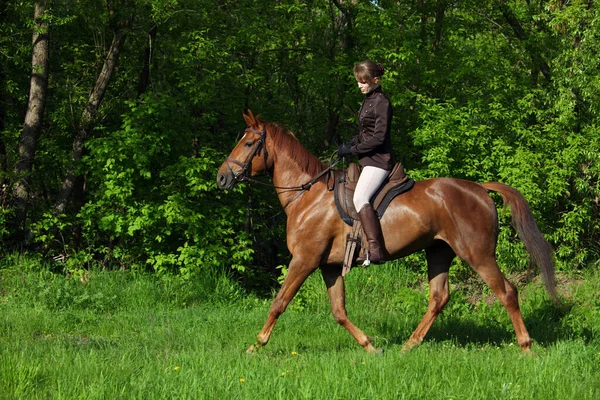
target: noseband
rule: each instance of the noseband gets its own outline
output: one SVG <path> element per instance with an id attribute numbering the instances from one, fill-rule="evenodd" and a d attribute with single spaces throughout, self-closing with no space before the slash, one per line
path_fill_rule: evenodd
<path id="1" fill-rule="evenodd" d="M 228 167 L 234 178 L 237 182 L 241 182 L 249 180 L 248 174 L 253 158 L 260 153 L 262 148 L 265 170 L 267 170 L 267 163 L 268 153 L 265 145 L 266 133 L 266 127 L 264 124 L 261 132 L 252 128 L 247 128 L 244 132 L 250 132 L 261 135 L 257 141 L 253 150 L 248 157 L 244 163 L 230 157 L 227 157 L 225 161 Z M 229 162 L 230 162 L 238 166 L 242 169 L 240 173 L 236 174 L 230 166 Z"/>

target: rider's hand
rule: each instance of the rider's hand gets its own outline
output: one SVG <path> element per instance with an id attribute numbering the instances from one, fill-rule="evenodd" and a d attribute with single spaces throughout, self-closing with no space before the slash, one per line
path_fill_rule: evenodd
<path id="1" fill-rule="evenodd" d="M 352 147 L 351 142 L 347 142 L 345 143 L 344 143 L 338 147 L 338 157 L 342 158 L 343 157 L 350 156 L 353 154 L 351 148 Z"/>

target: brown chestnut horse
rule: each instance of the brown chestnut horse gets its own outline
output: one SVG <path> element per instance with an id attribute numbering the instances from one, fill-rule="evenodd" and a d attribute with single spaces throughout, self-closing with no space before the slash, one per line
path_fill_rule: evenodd
<path id="1" fill-rule="evenodd" d="M 553 251 L 538 229 L 526 200 L 516 189 L 501 183 L 493 182 L 481 184 L 459 179 L 437 178 L 416 182 L 412 190 L 394 198 L 381 220 L 386 249 L 392 258 L 404 257 L 421 249 L 425 250 L 430 288 L 429 306 L 422 320 L 403 348 L 408 349 L 420 344 L 438 315 L 449 300 L 448 272 L 453 259 L 457 255 L 476 271 L 508 310 L 519 344 L 523 351 L 529 351 L 531 343 L 519 306 L 517 291 L 501 272 L 495 258 L 498 229 L 497 208 L 487 192 L 497 192 L 511 208 L 513 224 L 530 254 L 540 269 L 551 297 L 556 300 Z M 285 279 L 271 307 L 265 324 L 257 336 L 257 342 L 249 348 L 249 352 L 267 344 L 277 321 L 308 276 L 319 268 L 326 284 L 334 317 L 368 352 L 376 350 L 367 336 L 348 319 L 345 306 L 345 292 L 342 268 L 346 237 L 351 228 L 344 223 L 337 212 L 332 191 L 327 188 L 326 166 L 315 156 L 307 151 L 289 130 L 277 124 L 264 122 L 249 111 L 244 115 L 247 125 L 244 135 L 219 169 L 217 177 L 218 186 L 222 189 L 231 189 L 236 183 L 247 180 L 253 175 L 266 171 L 272 176 L 272 181 L 287 217 L 287 245 L 292 257 Z"/>

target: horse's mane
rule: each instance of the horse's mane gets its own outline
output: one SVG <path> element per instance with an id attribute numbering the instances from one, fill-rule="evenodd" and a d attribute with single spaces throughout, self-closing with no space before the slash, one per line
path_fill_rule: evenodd
<path id="1" fill-rule="evenodd" d="M 286 127 L 276 123 L 268 123 L 262 122 L 266 124 L 268 135 L 270 135 L 273 141 L 278 153 L 284 152 L 302 168 L 304 172 L 312 176 L 315 176 L 326 169 L 326 165 L 316 156 L 311 153 L 305 148 L 291 131 Z"/>

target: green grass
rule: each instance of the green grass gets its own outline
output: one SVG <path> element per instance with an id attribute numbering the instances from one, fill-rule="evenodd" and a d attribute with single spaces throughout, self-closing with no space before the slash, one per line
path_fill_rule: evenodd
<path id="1" fill-rule="evenodd" d="M 591 274 L 583 279 L 565 281 L 561 289 L 566 298 L 566 306 L 560 309 L 552 306 L 538 283 L 519 286 L 524 319 L 535 342 L 532 355 L 521 355 L 506 311 L 475 284 L 454 289 L 450 303 L 435 323 L 423 345 L 405 354 L 399 350 L 419 321 L 427 306 L 426 286 L 414 271 L 383 267 L 352 271 L 347 280 L 349 316 L 385 351 L 379 356 L 367 354 L 331 316 L 321 278 L 313 275 L 275 327 L 270 343 L 254 355 L 244 354 L 266 319 L 270 301 L 245 294 L 234 284 L 224 282 L 209 294 L 202 285 L 160 280 L 152 276 L 127 272 L 94 272 L 87 283 L 50 274 L 0 269 L 0 399 L 397 399 L 600 399 L 600 274 Z"/>

